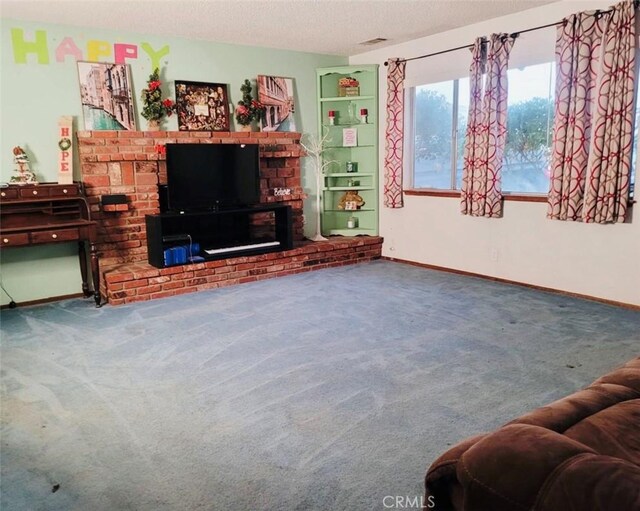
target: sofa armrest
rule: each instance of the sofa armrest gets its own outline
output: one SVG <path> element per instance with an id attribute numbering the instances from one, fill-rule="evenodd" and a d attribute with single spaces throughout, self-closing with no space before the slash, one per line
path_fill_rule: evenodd
<path id="1" fill-rule="evenodd" d="M 488 435 L 482 434 L 467 439 L 457 444 L 434 461 L 431 465 L 425 477 L 425 485 L 426 493 L 424 501 L 425 505 L 425 509 L 436 509 L 440 511 L 451 511 L 455 509 L 459 509 L 461 504 L 460 499 L 462 495 L 462 488 L 457 479 L 456 470 L 460 457 L 471 447 Z"/>
<path id="2" fill-rule="evenodd" d="M 513 424 L 502 428 L 482 439 L 462 454 L 456 468 L 456 476 L 463 490 L 464 510 L 514 511 L 531 509 L 536 501 L 537 495 L 551 474 L 566 461 L 583 454 L 595 454 L 592 449 L 553 431 L 541 427 L 524 424 Z"/>

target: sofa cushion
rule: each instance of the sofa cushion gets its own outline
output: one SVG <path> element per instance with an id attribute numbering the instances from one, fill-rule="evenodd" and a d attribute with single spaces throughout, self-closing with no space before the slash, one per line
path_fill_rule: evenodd
<path id="1" fill-rule="evenodd" d="M 627 510 L 640 510 L 640 468 L 625 461 L 607 456 L 585 454 L 571 459 L 556 470 L 548 479 L 541 491 L 534 508 L 537 511 L 550 511 Z"/>
<path id="2" fill-rule="evenodd" d="M 640 399 L 634 399 L 625 401 L 605 409 L 581 421 L 565 431 L 564 435 L 585 445 L 592 448 L 597 453 L 619 458 L 640 466 Z"/>

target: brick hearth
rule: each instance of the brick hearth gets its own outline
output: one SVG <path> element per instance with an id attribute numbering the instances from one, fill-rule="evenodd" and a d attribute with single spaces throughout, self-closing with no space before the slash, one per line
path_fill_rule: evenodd
<path id="1" fill-rule="evenodd" d="M 82 180 L 85 186 L 93 219 L 99 224 L 97 246 L 101 268 L 101 293 L 112 305 L 155 298 L 305 271 L 378 258 L 381 254 L 381 237 L 335 238 L 328 242 L 312 243 L 303 241 L 303 200 L 305 196 L 301 183 L 301 158 L 300 133 L 254 132 L 186 132 L 164 131 L 145 132 L 123 131 L 80 131 L 78 137 Z M 261 203 L 284 202 L 292 207 L 295 249 L 290 251 L 167 268 L 160 270 L 147 264 L 145 215 L 159 213 L 158 185 L 166 183 L 166 162 L 161 150 L 166 143 L 251 143 L 260 145 L 260 173 Z M 101 206 L 101 195 L 126 194 L 128 205 L 116 207 Z M 291 195 L 274 195 L 274 188 L 290 188 Z"/>
<path id="2" fill-rule="evenodd" d="M 158 269 L 146 263 L 131 263 L 110 268 L 104 272 L 102 293 L 112 305 L 141 301 L 250 282 L 326 268 L 379 259 L 381 254 L 382 237 L 359 237 L 357 238 L 333 238 L 329 241 L 317 242 L 303 242 L 293 250 L 246 257 L 238 257 L 202 263 Z"/>

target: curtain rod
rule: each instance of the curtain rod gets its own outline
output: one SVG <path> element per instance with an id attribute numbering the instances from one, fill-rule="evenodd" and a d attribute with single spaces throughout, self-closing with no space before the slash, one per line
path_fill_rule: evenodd
<path id="1" fill-rule="evenodd" d="M 435 56 L 463 49 L 472 48 L 475 44 L 469 44 L 461 46 L 428 54 L 405 59 L 398 59 L 402 62 L 407 62 L 411 61 Z M 556 26 L 565 22 L 565 20 L 552 23 L 531 28 L 509 34 L 510 37 L 516 38 L 520 35 L 525 33 Z M 593 16 L 598 16 L 609 13 L 612 9 L 607 10 L 596 10 Z M 634 7 L 637 9 L 640 3 L 640 0 L 633 0 Z M 388 61 L 384 61 L 384 66 L 388 66 Z"/>

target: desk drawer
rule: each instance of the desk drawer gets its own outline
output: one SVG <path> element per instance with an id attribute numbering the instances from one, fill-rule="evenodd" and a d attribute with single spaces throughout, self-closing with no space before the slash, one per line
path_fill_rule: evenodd
<path id="1" fill-rule="evenodd" d="M 74 183 L 70 185 L 57 185 L 49 187 L 50 197 L 74 197 L 78 195 L 78 187 Z"/>
<path id="2" fill-rule="evenodd" d="M 50 191 L 49 187 L 43 186 L 44 187 L 34 186 L 29 186 L 19 190 L 19 196 L 22 198 L 28 198 L 35 199 L 44 197 L 48 197 Z"/>
<path id="3" fill-rule="evenodd" d="M 31 233 L 31 241 L 33 244 L 44 243 L 58 242 L 75 240 L 79 239 L 79 230 L 76 228 L 66 228 L 68 229 L 63 229 L 43 231 L 35 232 Z"/>
<path id="4" fill-rule="evenodd" d="M 6 234 L 0 236 L 0 242 L 1 242 L 0 246 L 21 246 L 29 244 L 29 238 L 27 233 L 21 233 L 17 234 Z"/>
<path id="5" fill-rule="evenodd" d="M 18 190 L 15 188 L 5 188 L 0 190 L 0 198 L 3 199 L 16 199 L 18 196 Z"/>

